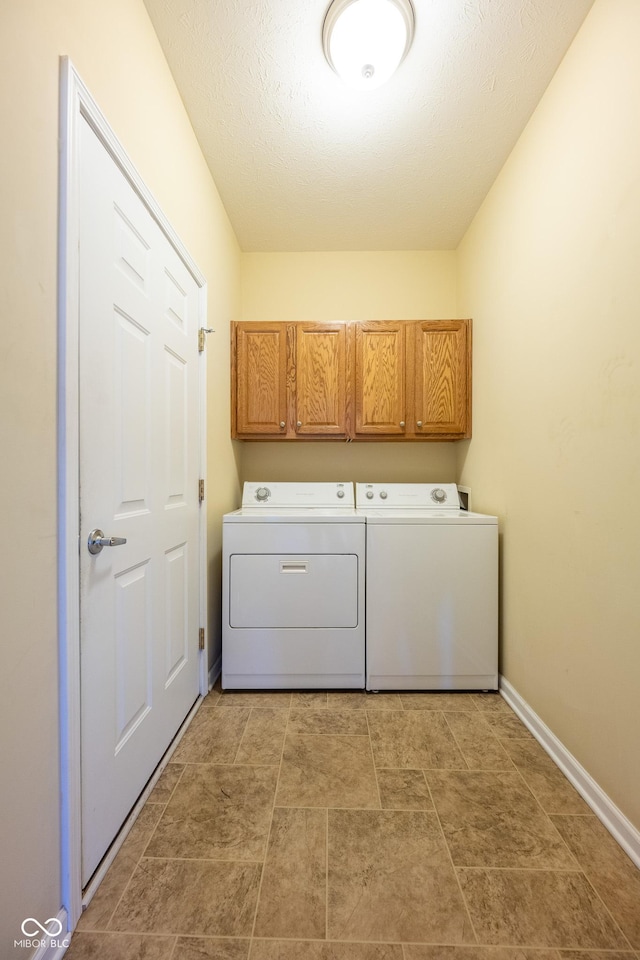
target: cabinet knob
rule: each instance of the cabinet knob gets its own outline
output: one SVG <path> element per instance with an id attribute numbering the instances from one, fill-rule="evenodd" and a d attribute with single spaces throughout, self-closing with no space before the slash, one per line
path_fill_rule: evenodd
<path id="1" fill-rule="evenodd" d="M 417 422 L 417 427 L 421 428 L 423 424 L 424 423 L 420 420 L 418 421 Z"/>
<path id="2" fill-rule="evenodd" d="M 403 428 L 405 427 L 405 421 L 400 421 L 399 426 Z"/>
<path id="3" fill-rule="evenodd" d="M 296 426 L 298 428 L 300 428 L 302 426 L 302 422 L 301 421 L 297 421 Z"/>
<path id="4" fill-rule="evenodd" d="M 284 428 L 285 426 L 285 421 L 281 421 L 280 424 L 280 428 Z"/>

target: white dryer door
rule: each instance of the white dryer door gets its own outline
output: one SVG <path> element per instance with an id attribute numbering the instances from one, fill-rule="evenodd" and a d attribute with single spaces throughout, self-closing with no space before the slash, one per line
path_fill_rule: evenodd
<path id="1" fill-rule="evenodd" d="M 352 628 L 358 625 L 358 557 L 354 555 L 271 555 L 238 554 L 230 556 L 229 607 L 231 628 L 281 629 L 292 628 Z"/>

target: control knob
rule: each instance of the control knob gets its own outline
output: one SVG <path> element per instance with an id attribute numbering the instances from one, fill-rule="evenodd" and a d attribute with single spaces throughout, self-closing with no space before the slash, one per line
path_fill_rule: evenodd
<path id="1" fill-rule="evenodd" d="M 270 496 L 270 490 L 266 487 L 258 487 L 255 493 L 255 499 L 260 502 L 263 502 L 268 500 Z"/>

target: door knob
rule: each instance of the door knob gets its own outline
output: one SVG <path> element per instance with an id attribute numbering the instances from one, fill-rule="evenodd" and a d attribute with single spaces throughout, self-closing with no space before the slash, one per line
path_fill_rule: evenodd
<path id="1" fill-rule="evenodd" d="M 90 554 L 95 555 L 100 553 L 105 546 L 119 546 L 127 543 L 127 539 L 120 537 L 105 537 L 102 530 L 96 528 L 89 533 L 87 544 Z"/>

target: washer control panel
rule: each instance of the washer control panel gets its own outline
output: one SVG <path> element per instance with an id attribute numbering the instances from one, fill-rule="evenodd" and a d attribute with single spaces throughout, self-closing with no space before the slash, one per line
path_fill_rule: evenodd
<path id="1" fill-rule="evenodd" d="M 396 508 L 394 509 L 406 508 L 452 510 L 460 510 L 460 501 L 456 484 L 450 483 L 432 484 L 410 483 L 391 483 L 387 484 L 373 483 L 356 483 L 356 507 Z"/>

